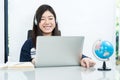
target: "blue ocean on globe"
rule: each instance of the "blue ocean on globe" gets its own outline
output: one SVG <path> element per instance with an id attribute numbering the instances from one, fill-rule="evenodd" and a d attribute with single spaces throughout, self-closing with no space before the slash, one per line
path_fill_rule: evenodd
<path id="1" fill-rule="evenodd" d="M 112 55 L 114 51 L 113 45 L 109 42 L 108 41 L 104 41 L 98 40 L 95 44 L 94 52 L 97 57 L 101 59 L 109 59 Z"/>

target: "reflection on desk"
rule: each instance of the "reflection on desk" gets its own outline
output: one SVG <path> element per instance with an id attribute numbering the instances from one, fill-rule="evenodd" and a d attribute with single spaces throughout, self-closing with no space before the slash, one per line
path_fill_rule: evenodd
<path id="1" fill-rule="evenodd" d="M 11 70 L 0 70 L 0 76 L 2 79 L 0 80 L 115 80 L 115 70 L 113 67 L 111 71 L 98 71 L 98 70 L 94 68 L 91 68 L 87 69 L 79 66 L 75 66 L 73 67 L 59 67 L 41 68 L 21 70 L 19 69 L 18 71 L 17 69 Z"/>

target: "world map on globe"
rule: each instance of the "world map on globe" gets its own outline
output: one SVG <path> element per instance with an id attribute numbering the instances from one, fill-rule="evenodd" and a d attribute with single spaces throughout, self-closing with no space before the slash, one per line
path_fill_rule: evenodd
<path id="1" fill-rule="evenodd" d="M 97 41 L 96 41 L 94 45 L 94 49 L 93 50 L 96 57 L 103 60 L 108 59 L 111 57 L 114 51 L 113 45 L 108 41 L 105 41 L 99 40 Z"/>

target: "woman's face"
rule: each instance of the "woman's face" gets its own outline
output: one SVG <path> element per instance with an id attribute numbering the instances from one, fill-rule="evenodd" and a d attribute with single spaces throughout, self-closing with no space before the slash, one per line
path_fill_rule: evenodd
<path id="1" fill-rule="evenodd" d="M 52 35 L 52 31 L 54 30 L 56 22 L 55 24 L 55 18 L 53 14 L 49 11 L 48 10 L 44 12 L 39 23 L 39 27 L 42 31 L 43 32 L 43 36 L 48 36 Z"/>

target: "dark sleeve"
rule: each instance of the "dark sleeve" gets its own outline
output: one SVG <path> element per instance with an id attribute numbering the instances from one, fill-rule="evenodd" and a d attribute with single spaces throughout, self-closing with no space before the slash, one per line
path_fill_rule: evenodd
<path id="1" fill-rule="evenodd" d="M 20 62 L 27 62 L 32 61 L 31 54 L 31 48 L 33 48 L 33 44 L 32 39 L 30 39 L 26 41 L 25 42 L 23 45 L 21 49 L 20 56 Z"/>
<path id="2" fill-rule="evenodd" d="M 88 57 L 82 54 L 82 58 L 86 58 Z"/>

